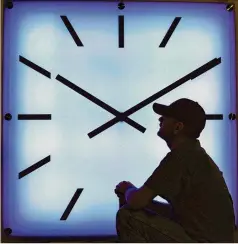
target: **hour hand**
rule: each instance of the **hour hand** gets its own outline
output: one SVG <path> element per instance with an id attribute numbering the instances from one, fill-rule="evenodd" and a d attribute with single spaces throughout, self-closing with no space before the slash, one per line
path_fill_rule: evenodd
<path id="1" fill-rule="evenodd" d="M 142 126 L 133 120 L 127 117 L 121 115 L 123 114 L 117 110 L 113 108 L 109 105 L 97 98 L 91 94 L 84 90 L 78 86 L 74 84 L 65 78 L 57 74 L 56 79 L 57 80 L 74 91 L 83 96 L 89 100 L 117 117 L 119 121 L 125 121 L 125 122 L 133 127 L 143 133 L 145 132 L 146 128 Z"/>

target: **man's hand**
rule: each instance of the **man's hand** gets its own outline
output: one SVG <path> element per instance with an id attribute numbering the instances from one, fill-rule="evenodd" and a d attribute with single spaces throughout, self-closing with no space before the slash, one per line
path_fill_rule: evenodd
<path id="1" fill-rule="evenodd" d="M 119 199 L 119 208 L 120 208 L 124 205 L 126 204 L 125 193 L 129 188 L 134 187 L 135 187 L 132 183 L 124 181 L 122 182 L 120 182 L 116 187 L 114 191 L 117 196 Z"/>
<path id="2" fill-rule="evenodd" d="M 130 188 L 135 187 L 131 182 L 125 181 L 120 182 L 118 185 L 117 185 L 115 189 L 115 193 L 116 193 L 119 198 L 121 194 L 122 195 L 124 196 L 125 192 Z"/>
<path id="3" fill-rule="evenodd" d="M 115 192 L 119 200 L 119 208 L 121 208 L 124 204 L 125 206 L 126 202 L 125 195 L 124 195 L 121 193 L 117 193 L 115 188 Z"/>

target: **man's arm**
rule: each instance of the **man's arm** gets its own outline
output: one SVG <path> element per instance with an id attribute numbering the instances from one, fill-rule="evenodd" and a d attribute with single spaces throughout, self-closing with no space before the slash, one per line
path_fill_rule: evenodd
<path id="1" fill-rule="evenodd" d="M 125 193 L 125 198 L 128 205 L 133 209 L 141 209 L 145 208 L 148 204 L 152 202 L 152 200 L 156 197 L 156 193 L 152 190 L 146 186 L 145 185 L 137 189 L 136 187 L 132 188 L 129 188 Z"/>
<path id="2" fill-rule="evenodd" d="M 142 187 L 138 189 L 136 188 L 130 188 L 125 192 L 125 196 L 127 203 L 131 208 L 136 209 L 142 209 L 147 207 L 152 201 L 156 196 L 160 196 L 168 201 L 170 201 L 180 192 L 181 184 L 182 168 L 180 160 L 177 159 L 177 157 L 173 157 L 170 152 L 161 162 L 159 166 L 155 170 L 151 176 L 150 176 Z M 151 207 L 155 208 L 155 204 L 150 206 Z"/>
<path id="3" fill-rule="evenodd" d="M 130 208 L 135 209 L 143 209 L 151 211 L 162 216 L 166 218 L 172 218 L 173 214 L 172 207 L 171 205 L 167 203 L 163 203 L 155 200 L 151 200 L 146 206 L 146 202 L 140 202 L 135 199 L 136 202 L 133 203 L 129 198 L 132 199 L 133 194 L 135 198 L 136 189 L 137 190 L 137 194 L 139 193 L 139 196 L 140 194 L 136 188 L 132 188 L 130 192 L 128 191 L 126 195 L 128 196 L 120 196 L 119 199 L 119 208 L 120 208 L 125 204 L 127 204 Z M 129 201 L 127 202 L 125 198 L 127 197 Z M 141 207 L 144 205 L 145 205 L 145 207 Z M 145 197 L 143 196 L 141 196 L 141 197 Z M 130 193 L 130 197 L 129 195 Z M 145 198 L 144 199 L 145 201 Z M 149 202 L 149 199 L 148 200 Z M 141 204 L 138 204 L 139 203 Z"/>
<path id="4" fill-rule="evenodd" d="M 163 216 L 169 218 L 172 216 L 172 208 L 170 204 L 168 204 L 153 200 L 154 197 L 156 197 L 156 193 L 151 190 L 148 187 L 144 186 L 138 189 L 136 188 L 132 188 L 127 191 L 125 195 L 126 201 L 126 202 L 131 208 L 136 209 L 143 209 L 143 208 L 154 212 Z"/>
<path id="5" fill-rule="evenodd" d="M 158 214 L 162 216 L 167 218 L 171 218 L 173 216 L 173 212 L 172 207 L 169 203 L 164 203 L 154 200 L 152 202 L 148 204 L 145 208 L 147 210 L 149 210 Z"/>

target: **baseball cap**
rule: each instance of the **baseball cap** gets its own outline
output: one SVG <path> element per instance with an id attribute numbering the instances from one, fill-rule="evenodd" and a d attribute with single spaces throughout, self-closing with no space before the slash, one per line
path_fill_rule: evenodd
<path id="1" fill-rule="evenodd" d="M 153 103 L 153 108 L 154 112 L 160 115 L 174 118 L 188 126 L 193 129 L 201 132 L 204 128 L 206 123 L 206 114 L 203 108 L 196 102 L 192 100 L 186 98 L 182 98 L 182 99 L 177 100 L 168 106 L 157 103 Z"/>

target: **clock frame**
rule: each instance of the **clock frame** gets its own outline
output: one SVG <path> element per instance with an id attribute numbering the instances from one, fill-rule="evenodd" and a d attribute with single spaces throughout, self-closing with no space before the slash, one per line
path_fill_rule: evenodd
<path id="1" fill-rule="evenodd" d="M 54 238 L 26 237 L 19 237 L 11 235 L 11 228 L 4 228 L 2 223 L 2 241 L 5 242 L 32 242 L 30 241 L 48 242 L 49 240 L 55 242 L 60 241 L 71 242 L 86 240 L 86 241 L 90 240 L 92 242 L 101 239 L 111 241 L 114 237 L 110 236 L 98 237 L 100 236 L 86 238 L 78 237 L 58 237 Z M 226 4 L 227 11 L 234 11 L 235 13 L 236 41 L 235 39 L 236 53 L 236 67 L 238 67 L 238 6 L 237 2 L 228 1 L 210 0 L 195 0 L 197 1 L 189 0 L 175 0 L 171 1 L 167 0 L 166 2 L 184 2 L 217 3 Z M 124 116 L 113 108 L 101 104 L 101 107 L 118 117 L 119 117 L 118 121 L 123 121 L 130 125 L 139 131 L 143 133 L 143 126 L 139 124 L 135 124 L 135 122 L 127 117 Z M 30 119 L 46 119 L 51 120 L 51 114 L 29 115 L 23 114 L 19 114 L 18 117 L 19 120 Z M 238 115 L 238 74 L 236 74 L 236 111 L 231 111 L 231 115 L 223 115 L 226 116 L 230 116 L 229 118 L 236 124 L 236 128 L 238 128 L 238 124 L 237 120 L 233 114 Z M 76 90 L 82 95 L 86 97 L 90 100 L 94 100 L 95 103 L 101 103 L 97 101 L 84 91 L 71 86 L 71 89 Z M 3 114 L 3 105 L 1 104 L 2 111 L 1 116 L 1 121 L 6 120 L 11 120 L 11 116 L 17 116 L 15 115 L 7 114 Z M 29 167 L 28 169 L 19 172 L 19 179 L 22 178 L 35 169 Z M 1 36 L 3 41 L 3 23 L 4 9 L 6 7 L 2 4 L 1 15 Z M 46 164 L 50 160 L 50 156 L 49 156 L 39 161 L 35 168 L 40 167 L 40 165 Z M 119 34 L 120 33 L 123 33 L 123 13 L 119 18 Z M 69 87 L 69 83 L 63 76 L 58 75 L 58 81 L 65 84 Z M 73 37 L 76 45 L 81 46 L 85 44 L 76 36 Z M 235 206 L 235 211 L 238 212 L 238 194 L 233 199 Z M 119 35 L 119 48 L 124 48 L 124 43 L 123 39 L 120 34 Z M 83 190 L 79 188 L 75 192 L 74 196 L 77 198 L 79 197 Z M 68 20 L 66 16 L 61 16 L 62 20 L 66 26 L 71 26 L 68 24 Z M 65 211 L 61 217 L 61 219 L 66 219 L 69 212 L 66 207 Z M 235 167 L 237 173 L 236 182 L 236 187 L 238 190 L 238 161 Z M 29 60 L 24 59 L 24 57 L 20 57 L 19 61 L 29 65 Z M 1 62 L 3 62 L 3 44 L 1 47 Z M 14 5 L 14 1 L 5 1 L 5 4 Z M 165 47 L 167 42 L 165 41 L 160 43 L 161 47 Z M 1 149 L 1 164 L 3 159 L 2 154 L 4 153 Z M 136 0 L 129 0 L 124 3 L 132 1 L 136 3 Z M 46 76 L 49 75 L 47 72 L 42 71 Z M 1 96 L 3 95 L 2 86 L 1 84 Z M 3 137 L 2 133 L 3 133 L 1 125 L 1 138 Z M 3 81 L 2 68 L 1 70 L 1 76 Z M 238 138 L 238 129 L 237 131 L 236 138 Z M 174 21 L 179 21 L 176 17 Z M 153 2 L 161 2 L 155 0 Z M 238 151 L 237 153 L 237 160 L 238 158 Z M 1 185 L 3 187 L 3 180 Z M 237 220 L 236 218 L 236 224 L 238 224 Z M 1 147 L 2 145 L 2 139 L 1 141 Z M 3 167 L 2 163 L 0 167 Z M 3 64 L 1 64 L 1 68 Z M 1 101 L 2 104 L 2 98 Z"/>

